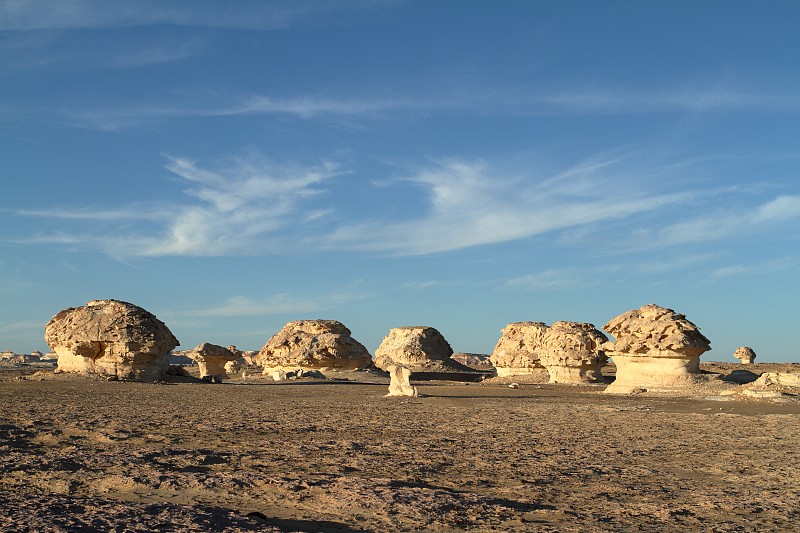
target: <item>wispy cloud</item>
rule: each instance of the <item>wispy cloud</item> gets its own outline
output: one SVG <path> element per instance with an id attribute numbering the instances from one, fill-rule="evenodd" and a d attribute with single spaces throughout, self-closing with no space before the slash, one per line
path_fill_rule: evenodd
<path id="1" fill-rule="evenodd" d="M 481 161 L 446 160 L 405 180 L 420 187 L 420 197 L 426 199 L 431 207 L 425 215 L 415 219 L 381 224 L 373 221 L 338 228 L 331 239 L 338 245 L 354 246 L 359 249 L 402 255 L 416 255 L 434 253 L 525 238 L 561 229 L 623 217 L 677 203 L 690 197 L 687 193 L 647 192 L 627 182 L 622 170 L 612 171 L 613 163 L 581 164 L 554 177 L 532 175 L 515 171 L 503 171 Z"/>
<path id="2" fill-rule="evenodd" d="M 720 280 L 733 277 L 771 274 L 800 266 L 800 258 L 784 258 L 769 260 L 759 263 L 729 265 L 715 269 L 710 276 L 712 280 Z"/>
<path id="3" fill-rule="evenodd" d="M 312 313 L 332 309 L 344 304 L 366 298 L 365 294 L 329 294 L 316 299 L 284 293 L 259 300 L 243 296 L 233 296 L 221 304 L 202 309 L 197 309 L 183 313 L 184 316 L 220 317 L 261 316 L 283 314 Z"/>
<path id="4" fill-rule="evenodd" d="M 306 0 L 283 1 L 239 0 L 232 6 L 209 0 L 181 0 L 166 2 L 158 0 L 142 0 L 118 3 L 101 0 L 71 0 L 67 2 L 53 2 L 46 0 L 0 0 L 0 30 L 70 29 L 110 28 L 156 24 L 199 27 L 272 30 L 285 28 L 299 19 L 356 9 L 374 9 L 378 7 L 397 4 L 397 1 L 361 0 L 352 0 L 340 2 L 321 2 Z"/>
<path id="5" fill-rule="evenodd" d="M 309 94 L 282 98 L 264 94 L 230 97 L 227 102 L 210 102 L 192 107 L 176 103 L 166 103 L 162 105 L 121 105 L 112 109 L 60 109 L 57 114 L 74 125 L 113 131 L 161 120 L 191 117 L 214 117 L 260 115 L 283 115 L 305 120 L 325 118 L 357 118 L 375 120 L 407 119 L 410 112 L 420 113 L 420 117 L 439 112 L 452 112 L 500 115 L 573 115 L 716 111 L 727 112 L 758 109 L 795 113 L 800 112 L 800 96 L 793 92 L 768 94 L 762 91 L 737 90 L 721 93 L 714 89 L 699 89 L 683 93 L 636 91 L 623 88 L 594 93 L 565 91 L 548 94 L 525 91 L 509 91 L 475 88 L 474 92 L 444 99 L 438 95 L 452 92 L 441 88 L 417 94 L 398 96 L 391 93 L 366 96 Z"/>
<path id="6" fill-rule="evenodd" d="M 757 206 L 739 206 L 727 211 L 717 210 L 712 213 L 667 226 L 653 235 L 645 235 L 650 245 L 663 246 L 673 246 L 686 243 L 720 240 L 734 235 L 739 236 L 761 232 L 771 227 L 778 227 L 782 224 L 794 221 L 800 217 L 800 196 L 792 195 L 782 195 Z"/>
<path id="7" fill-rule="evenodd" d="M 184 193 L 186 197 L 144 208 L 129 206 L 96 211 L 88 208 L 68 209 L 63 208 L 15 211 L 20 216 L 79 220 L 123 224 L 119 226 L 95 228 L 91 233 L 72 233 L 65 230 L 28 236 L 17 242 L 54 244 L 77 248 L 98 248 L 116 257 L 182 255 L 217 256 L 229 254 L 259 255 L 272 253 L 290 246 L 294 232 L 325 219 L 328 209 L 307 209 L 309 201 L 324 193 L 323 182 L 341 174 L 337 164 L 325 163 L 315 166 L 279 165 L 255 155 L 235 158 L 219 168 L 207 169 L 186 158 L 169 157 L 167 168 L 189 184 Z M 137 220 L 149 222 L 154 229 L 149 232 L 128 229 L 124 223 Z"/>

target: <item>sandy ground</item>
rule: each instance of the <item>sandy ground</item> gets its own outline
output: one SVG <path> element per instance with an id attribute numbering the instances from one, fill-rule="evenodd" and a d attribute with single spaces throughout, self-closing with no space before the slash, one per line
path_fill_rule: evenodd
<path id="1" fill-rule="evenodd" d="M 375 377 L 359 381 L 303 381 L 275 383 L 259 379 L 221 384 L 144 384 L 25 374 L 32 369 L 0 371 L 0 530 L 5 531 L 493 531 L 796 531 L 800 522 L 800 403 L 791 399 L 783 402 L 606 395 L 602 386 L 536 385 L 417 383 L 423 398 L 384 398 L 386 384 Z"/>

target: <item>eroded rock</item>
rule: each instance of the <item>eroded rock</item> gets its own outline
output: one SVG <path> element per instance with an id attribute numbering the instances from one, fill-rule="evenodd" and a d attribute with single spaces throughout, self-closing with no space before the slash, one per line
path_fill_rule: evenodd
<path id="1" fill-rule="evenodd" d="M 540 374 L 544 377 L 544 366 L 540 360 L 544 337 L 549 327 L 544 322 L 517 322 L 509 324 L 501 330 L 502 334 L 489 359 L 500 377 L 531 374 Z"/>
<path id="2" fill-rule="evenodd" d="M 605 391 L 613 393 L 628 393 L 637 389 L 645 389 L 649 391 L 665 391 L 684 388 L 693 383 L 692 377 L 700 373 L 699 362 L 700 355 L 710 349 L 710 341 L 700 333 L 699 328 L 675 311 L 651 303 L 638 309 L 629 311 L 613 319 L 604 326 L 604 330 L 616 338 L 616 342 L 607 342 L 601 347 L 613 360 L 616 366 L 616 380 Z"/>
<path id="3" fill-rule="evenodd" d="M 391 329 L 376 351 L 375 366 L 383 370 L 388 370 L 390 366 L 398 365 L 406 368 L 413 372 L 443 373 L 454 372 L 475 373 L 475 371 L 450 358 L 453 354 L 452 348 L 439 331 L 432 327 L 424 326 L 408 326 Z"/>
<path id="4" fill-rule="evenodd" d="M 225 347 L 209 343 L 203 343 L 195 348 L 187 356 L 197 363 L 200 371 L 200 378 L 206 381 L 222 382 L 223 378 L 227 378 L 226 365 L 230 362 L 234 362 L 239 356 Z"/>
<path id="5" fill-rule="evenodd" d="M 418 397 L 419 395 L 417 389 L 410 384 L 411 370 L 405 366 L 399 365 L 389 365 L 386 369 L 390 375 L 389 393 L 385 396 L 401 396 Z"/>
<path id="6" fill-rule="evenodd" d="M 354 370 L 372 367 L 372 359 L 366 348 L 359 342 L 352 338 L 350 330 L 341 323 L 334 320 L 302 320 L 288 323 L 265 344 L 256 357 L 256 362 L 262 366 L 264 375 L 272 375 L 275 370 L 324 369 L 328 368 Z"/>
<path id="7" fill-rule="evenodd" d="M 608 359 L 600 346 L 609 339 L 592 324 L 575 322 L 560 321 L 555 323 L 547 329 L 542 338 L 543 349 L 539 351 L 541 364 L 547 369 L 549 376 L 549 381 L 553 383 L 583 383 L 597 381 L 601 378 L 601 368 Z"/>
<path id="8" fill-rule="evenodd" d="M 734 351 L 733 357 L 740 360 L 742 364 L 752 364 L 755 362 L 756 354 L 752 348 L 748 347 L 739 347 Z"/>
<path id="9" fill-rule="evenodd" d="M 147 311 L 133 304 L 116 300 L 94 300 L 81 307 L 62 310 L 50 319 L 45 328 L 45 340 L 58 356 L 58 370 L 63 372 L 94 373 L 127 380 L 146 381 L 155 381 L 160 379 L 169 367 L 168 353 L 180 343 L 163 322 Z"/>

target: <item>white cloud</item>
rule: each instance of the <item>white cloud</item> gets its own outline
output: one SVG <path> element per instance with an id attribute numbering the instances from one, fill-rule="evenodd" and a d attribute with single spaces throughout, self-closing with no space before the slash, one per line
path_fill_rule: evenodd
<path id="1" fill-rule="evenodd" d="M 69 219 L 118 224 L 114 228 L 98 227 L 91 233 L 71 233 L 66 230 L 45 234 L 40 233 L 14 242 L 56 244 L 77 249 L 98 248 L 116 257 L 182 255 L 208 256 L 235 255 L 260 255 L 290 249 L 294 244 L 293 235 L 319 223 L 331 214 L 329 209 L 307 209 L 311 200 L 324 192 L 322 183 L 342 173 L 338 166 L 328 162 L 315 166 L 278 165 L 257 156 L 235 158 L 219 168 L 209 170 L 185 158 L 169 157 L 168 169 L 190 184 L 184 192 L 189 199 L 171 199 L 152 206 L 123 206 L 116 209 L 94 210 L 86 208 L 70 209 L 17 210 L 15 214 L 30 217 Z M 153 230 L 145 233 L 140 223 L 137 230 L 127 229 L 126 221 L 143 221 L 151 223 Z"/>
<path id="2" fill-rule="evenodd" d="M 660 230 L 651 240 L 650 244 L 658 246 L 673 246 L 686 243 L 711 241 L 751 234 L 769 229 L 794 220 L 800 216 L 800 196 L 784 195 L 754 207 L 746 207 L 740 206 L 727 211 L 718 210 L 710 214 L 689 219 L 685 221 L 667 226 Z"/>
<path id="3" fill-rule="evenodd" d="M 580 165 L 553 178 L 539 178 L 535 175 L 497 170 L 485 162 L 449 160 L 419 172 L 406 180 L 422 188 L 419 197 L 430 204 L 429 212 L 417 219 L 394 222 L 371 221 L 338 228 L 331 238 L 338 245 L 350 246 L 360 249 L 400 255 L 417 255 L 449 251 L 474 246 L 515 240 L 575 226 L 624 217 L 637 213 L 655 210 L 665 205 L 677 203 L 688 198 L 684 193 L 643 193 L 629 183 L 623 185 L 624 176 L 615 176 L 610 164 Z"/>
<path id="4" fill-rule="evenodd" d="M 258 300 L 243 296 L 233 296 L 221 304 L 203 309 L 198 309 L 183 313 L 182 316 L 222 317 L 257 316 L 284 314 L 311 313 L 334 308 L 347 303 L 363 299 L 368 296 L 361 294 L 329 294 L 316 299 L 284 293 Z"/>
<path id="5" fill-rule="evenodd" d="M 108 28 L 160 24 L 216 28 L 231 28 L 268 30 L 284 28 L 299 18 L 350 8 L 367 7 L 368 3 L 355 1 L 331 3 L 327 2 L 240 0 L 233 5 L 229 5 L 207 0 L 174 0 L 167 2 L 156 0 L 139 0 L 135 2 L 110 2 L 102 0 L 75 0 L 54 2 L 46 0 L 1 0 L 0 5 L 0 30 L 69 29 Z"/>
<path id="6" fill-rule="evenodd" d="M 733 277 L 751 275 L 761 275 L 770 274 L 797 267 L 800 263 L 800 259 L 796 258 L 780 258 L 758 263 L 744 265 L 742 264 L 730 265 L 718 268 L 712 272 L 710 277 L 714 280 L 719 280 Z"/>

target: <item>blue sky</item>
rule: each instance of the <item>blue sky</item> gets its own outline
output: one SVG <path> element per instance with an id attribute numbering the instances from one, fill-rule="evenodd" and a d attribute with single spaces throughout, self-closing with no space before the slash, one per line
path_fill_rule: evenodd
<path id="1" fill-rule="evenodd" d="M 0 350 L 45 350 L 42 327 L 60 309 L 107 297 L 134 302 L 164 320 L 186 349 L 205 341 L 257 350 L 290 319 L 329 318 L 343 321 L 372 352 L 392 327 L 420 324 L 439 328 L 456 351 L 489 353 L 507 322 L 572 320 L 602 325 L 627 310 L 652 302 L 685 313 L 713 343 L 704 359 L 729 361 L 736 346 L 753 346 L 762 361 L 798 361 L 796 335 L 800 306 L 800 10 L 798 2 L 366 1 L 0 1 Z"/>

